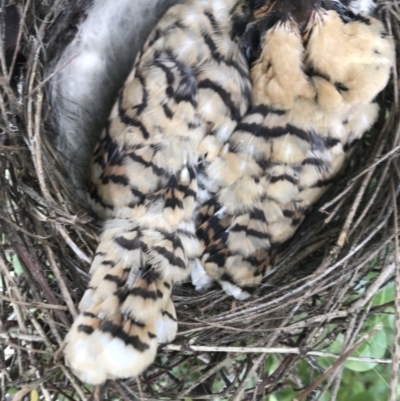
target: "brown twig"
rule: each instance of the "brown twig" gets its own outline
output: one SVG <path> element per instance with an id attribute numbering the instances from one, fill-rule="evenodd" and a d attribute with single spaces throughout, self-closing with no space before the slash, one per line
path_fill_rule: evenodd
<path id="1" fill-rule="evenodd" d="M 347 360 L 350 355 L 362 345 L 375 335 L 378 331 L 382 329 L 383 326 L 380 324 L 373 329 L 368 333 L 361 338 L 358 342 L 345 352 L 341 356 L 336 362 L 304 390 L 300 395 L 296 397 L 293 401 L 301 401 L 307 398 L 322 382 L 332 374 Z"/>

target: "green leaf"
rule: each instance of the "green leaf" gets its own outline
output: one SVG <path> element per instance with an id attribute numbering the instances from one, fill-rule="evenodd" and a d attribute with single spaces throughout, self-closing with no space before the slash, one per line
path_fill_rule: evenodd
<path id="1" fill-rule="evenodd" d="M 275 394 L 269 396 L 266 400 L 267 401 L 294 401 L 292 400 L 296 397 L 297 393 L 291 389 L 287 388 Z"/>
<path id="2" fill-rule="evenodd" d="M 395 287 L 393 282 L 389 284 L 384 288 L 373 298 L 373 302 L 372 305 L 373 307 L 385 304 L 386 303 L 394 301 L 395 297 Z"/>
<path id="3" fill-rule="evenodd" d="M 21 264 L 17 255 L 13 255 L 12 258 L 12 262 L 13 268 L 16 274 L 19 275 L 23 273 L 23 270 Z"/>
<path id="4" fill-rule="evenodd" d="M 364 344 L 357 350 L 353 354 L 353 356 L 361 357 L 374 358 L 384 358 L 387 348 L 387 338 L 385 330 L 379 330 L 368 342 Z M 348 369 L 358 372 L 364 372 L 372 369 L 377 366 L 377 363 L 368 362 L 350 361 L 346 361 L 344 366 Z"/>
<path id="5" fill-rule="evenodd" d="M 352 397 L 348 400 L 346 401 L 377 401 L 371 394 L 370 392 L 361 392 L 363 393 L 358 393 L 358 394 Z"/>
<path id="6" fill-rule="evenodd" d="M 384 358 L 387 348 L 387 336 L 386 332 L 383 328 L 375 334 L 375 336 L 353 353 L 352 356 L 370 358 Z M 372 369 L 377 366 L 377 363 L 356 361 L 346 361 L 344 365 L 347 369 L 357 372 L 364 372 Z M 342 348 L 344 340 L 344 335 L 339 335 L 334 343 L 329 348 L 327 351 L 338 355 L 342 353 Z M 326 369 L 332 365 L 336 359 L 329 357 L 321 357 L 319 360 L 319 365 Z M 368 322 L 368 326 L 372 322 Z"/>

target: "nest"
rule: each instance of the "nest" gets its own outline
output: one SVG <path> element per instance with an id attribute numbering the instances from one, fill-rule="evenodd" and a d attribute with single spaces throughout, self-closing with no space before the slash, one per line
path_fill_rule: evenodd
<path id="1" fill-rule="evenodd" d="M 298 400 L 317 399 L 322 390 L 331 389 L 332 400 L 336 399 L 342 376 L 341 365 L 364 333 L 363 326 L 368 316 L 384 311 L 395 303 L 373 307 L 372 298 L 395 277 L 398 245 L 398 197 L 400 189 L 400 168 L 398 157 L 400 148 L 399 105 L 397 80 L 398 68 L 385 91 L 378 96 L 381 109 L 379 121 L 357 146 L 346 168 L 282 252 L 278 263 L 256 295 L 249 302 L 234 302 L 218 288 L 198 294 L 188 282 L 176 288 L 173 297 L 178 312 L 179 332 L 174 344 L 161 349 L 155 363 L 139 378 L 110 383 L 103 389 L 81 384 L 63 363 L 60 350 L 65 335 L 77 313 L 76 307 L 87 285 L 90 262 L 97 244 L 97 228 L 90 212 L 74 204 L 74 191 L 54 152 L 50 139 L 55 136 L 45 86 L 50 78 L 49 65 L 74 33 L 72 23 L 84 5 L 46 0 L 40 2 L 15 0 L 3 17 L 15 18 L 13 39 L 3 47 L 0 57 L 0 270 L 0 294 L 1 316 L 0 336 L 1 400 L 10 389 L 16 389 L 15 401 L 35 393 L 45 400 L 62 399 L 75 400 L 104 397 L 104 389 L 110 398 L 128 400 L 173 399 L 199 399 L 262 400 L 285 386 L 299 388 Z M 380 5 L 380 16 L 396 40 L 398 55 L 400 40 L 400 10 L 393 0 Z M 316 366 L 318 351 L 326 350 L 339 334 L 344 335 L 343 357 L 332 361 L 330 370 L 318 371 Z M 306 384 L 295 374 L 300 360 L 306 361 L 314 375 Z M 272 347 L 282 347 L 286 350 L 274 355 L 276 366 L 272 373 L 265 367 Z"/>

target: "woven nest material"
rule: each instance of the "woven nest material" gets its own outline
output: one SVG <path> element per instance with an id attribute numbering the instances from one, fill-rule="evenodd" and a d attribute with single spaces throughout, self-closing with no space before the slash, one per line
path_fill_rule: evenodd
<path id="1" fill-rule="evenodd" d="M 173 297 L 178 312 L 179 332 L 173 345 L 160 350 L 157 360 L 140 378 L 110 383 L 106 392 L 117 399 L 205 399 L 262 400 L 284 386 L 295 386 L 296 366 L 301 358 L 314 367 L 317 358 L 308 352 L 326 350 L 339 334 L 344 334 L 343 350 L 349 349 L 357 342 L 367 316 L 386 310 L 389 305 L 372 307 L 373 296 L 395 277 L 397 254 L 398 207 L 396 203 L 400 189 L 400 138 L 397 69 L 388 87 L 379 97 L 381 112 L 379 121 L 357 146 L 347 166 L 282 253 L 277 266 L 268 276 L 259 292 L 249 302 L 234 302 L 219 289 L 198 294 L 188 282 L 176 288 Z M 97 243 L 97 228 L 90 213 L 74 203 L 74 191 L 59 163 L 48 138 L 54 137 L 46 88 L 50 63 L 74 33 L 71 26 L 84 1 L 73 7 L 68 2 L 44 0 L 39 2 L 15 0 L 13 5 L 21 17 L 14 41 L 0 56 L 0 296 L 1 313 L 0 340 L 1 400 L 10 388 L 19 389 L 14 399 L 22 400 L 36 390 L 42 399 L 54 400 L 60 393 L 67 401 L 102 397 L 101 391 L 80 383 L 64 365 L 59 349 L 76 312 L 76 307 L 87 285 L 90 262 Z M 299 394 L 299 400 L 330 387 L 334 396 L 340 383 L 340 369 L 317 373 Z M 398 55 L 400 40 L 400 11 L 394 0 L 381 3 L 380 16 L 396 40 Z M 278 366 L 270 375 L 265 369 L 266 349 L 272 347 L 283 347 L 291 349 L 277 356 Z M 216 381 L 220 382 L 218 393 L 212 393 Z M 343 357 L 334 367 L 343 364 Z M 9 75 L 11 64 L 15 70 Z"/>

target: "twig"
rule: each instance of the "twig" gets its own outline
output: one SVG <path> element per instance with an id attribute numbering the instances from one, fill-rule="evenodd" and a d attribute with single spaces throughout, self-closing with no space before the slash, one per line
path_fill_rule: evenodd
<path id="1" fill-rule="evenodd" d="M 376 161 L 370 165 L 353 178 L 352 180 L 355 180 L 362 176 L 381 163 L 391 157 L 400 150 L 400 145 L 399 145 L 382 156 Z"/>
<path id="2" fill-rule="evenodd" d="M 328 268 L 327 268 L 320 272 L 318 271 L 302 280 L 304 284 L 286 293 L 280 297 L 277 297 L 268 303 L 268 305 L 281 304 L 289 298 L 293 298 L 294 295 L 304 293 L 304 290 L 311 287 L 315 287 L 317 283 L 327 276 L 343 264 L 353 256 L 369 242 L 371 241 L 373 237 L 379 233 L 384 228 L 387 223 L 388 222 L 384 219 L 359 245 L 355 247 L 340 260 Z M 262 305 L 259 305 L 236 312 L 228 314 L 230 318 L 247 315 L 251 312 L 258 312 L 266 308 L 267 303 Z M 214 318 L 213 321 L 223 321 L 229 318 L 225 315 L 221 315 L 221 316 Z"/>
<path id="3" fill-rule="evenodd" d="M 20 26 L 17 38 L 15 49 L 13 56 L 11 65 L 8 73 L 7 80 L 9 81 L 16 62 L 17 56 L 20 48 L 20 44 L 22 35 L 24 29 L 24 25 L 28 9 L 29 9 L 31 0 L 28 0 L 25 6 L 23 15 L 20 21 Z"/>
<path id="4" fill-rule="evenodd" d="M 382 329 L 383 325 L 379 323 L 375 328 L 365 335 L 353 346 L 349 350 L 342 354 L 336 362 L 312 383 L 297 397 L 292 401 L 301 401 L 307 398 L 322 382 L 324 380 L 336 371 L 350 356 L 350 355 Z"/>
<path id="5" fill-rule="evenodd" d="M 11 238 L 11 242 L 16 252 L 20 259 L 25 265 L 31 273 L 35 280 L 37 282 L 44 293 L 48 301 L 52 304 L 59 305 L 57 300 L 40 271 L 39 267 L 35 263 L 25 249 L 20 243 L 18 238 L 14 232 Z M 68 327 L 70 326 L 70 322 L 66 314 L 62 311 L 56 311 L 61 321 Z"/>
<path id="6" fill-rule="evenodd" d="M 67 307 L 59 305 L 55 305 L 37 302 L 31 301 L 33 302 L 27 302 L 16 300 L 0 294 L 0 299 L 10 303 L 14 303 L 22 306 L 26 306 L 30 308 L 47 309 L 53 310 L 68 311 Z"/>
<path id="7" fill-rule="evenodd" d="M 61 293 L 71 315 L 75 318 L 79 315 L 78 314 L 71 296 L 67 286 L 65 282 L 64 277 L 61 273 L 60 269 L 55 260 L 53 253 L 51 249 L 48 245 L 44 244 L 44 247 L 49 260 L 51 269 L 57 281 L 57 284 L 61 291 Z"/>
<path id="8" fill-rule="evenodd" d="M 392 367 L 390 383 L 390 392 L 389 401 L 397 401 L 398 378 L 400 359 L 400 266 L 399 243 L 399 239 L 397 201 L 393 179 L 391 179 L 391 189 L 393 201 L 394 215 L 395 243 L 395 263 L 394 261 L 395 269 L 395 319 L 394 336 L 392 356 Z"/>
<path id="9" fill-rule="evenodd" d="M 42 87 L 51 79 L 78 56 L 79 55 L 76 55 L 72 57 L 50 74 L 39 84 L 30 92 L 26 95 L 26 97 L 30 97 L 34 93 Z"/>
<path id="10" fill-rule="evenodd" d="M 230 360 L 226 358 L 220 362 L 213 367 L 209 370 L 204 373 L 187 388 L 181 393 L 177 396 L 177 399 L 182 398 L 186 396 L 195 388 L 200 384 L 204 382 L 204 381 L 224 367 L 229 361 Z"/>
<path id="11" fill-rule="evenodd" d="M 6 221 L 5 222 L 9 225 L 10 225 L 16 230 L 23 233 L 28 236 L 35 239 L 42 241 L 43 241 L 49 238 L 47 237 L 42 237 L 38 235 L 34 234 L 31 233 L 19 226 L 0 214 L 0 220 Z"/>
<path id="12" fill-rule="evenodd" d="M 7 332 L 9 333 L 0 333 L 0 338 L 7 340 L 12 339 L 16 339 L 24 341 L 39 342 L 43 342 L 43 339 L 39 336 L 32 335 L 20 333 Z"/>
<path id="13" fill-rule="evenodd" d="M 341 248 L 344 246 L 347 239 L 350 228 L 352 223 L 361 201 L 370 181 L 375 170 L 374 168 L 371 168 L 362 183 L 355 199 L 347 215 L 347 217 L 341 233 L 337 242 L 337 245 Z"/>
<path id="14" fill-rule="evenodd" d="M 371 286 L 367 289 L 362 297 L 350 306 L 349 311 L 350 313 L 354 313 L 360 311 L 371 299 L 375 295 L 376 295 L 379 290 L 386 281 L 394 274 L 395 270 L 395 263 L 392 263 L 384 268 L 380 275 L 376 278 Z"/>
<path id="15" fill-rule="evenodd" d="M 79 258 L 89 264 L 91 263 L 91 258 L 90 258 L 80 250 L 78 246 L 74 243 L 65 230 L 61 225 L 57 224 L 57 228 L 59 232 L 66 242 Z"/>
<path id="16" fill-rule="evenodd" d="M 263 362 L 265 358 L 265 354 L 262 354 L 253 362 L 253 366 L 250 370 L 242 380 L 240 385 L 239 387 L 232 398 L 232 401 L 240 401 L 244 398 L 242 398 L 245 388 L 248 383 L 247 378 L 249 378 L 253 376 L 256 372 L 256 371 Z"/>
<path id="17" fill-rule="evenodd" d="M 65 366 L 62 365 L 60 366 L 64 374 L 68 379 L 70 382 L 72 386 L 78 394 L 82 401 L 88 401 L 88 399 L 84 393 L 83 393 L 82 389 L 79 384 L 77 380 L 70 372 Z"/>
<path id="18" fill-rule="evenodd" d="M 308 356 L 329 357 L 337 359 L 342 357 L 342 355 L 319 351 L 310 351 L 304 352 L 299 348 L 295 347 L 291 348 L 279 347 L 272 348 L 262 347 L 240 347 L 218 346 L 192 346 L 166 345 L 163 349 L 167 351 L 192 352 L 222 352 L 244 354 L 252 353 L 275 354 L 294 354 Z M 384 364 L 390 364 L 393 362 L 389 359 L 354 357 L 350 357 L 346 360 Z"/>

